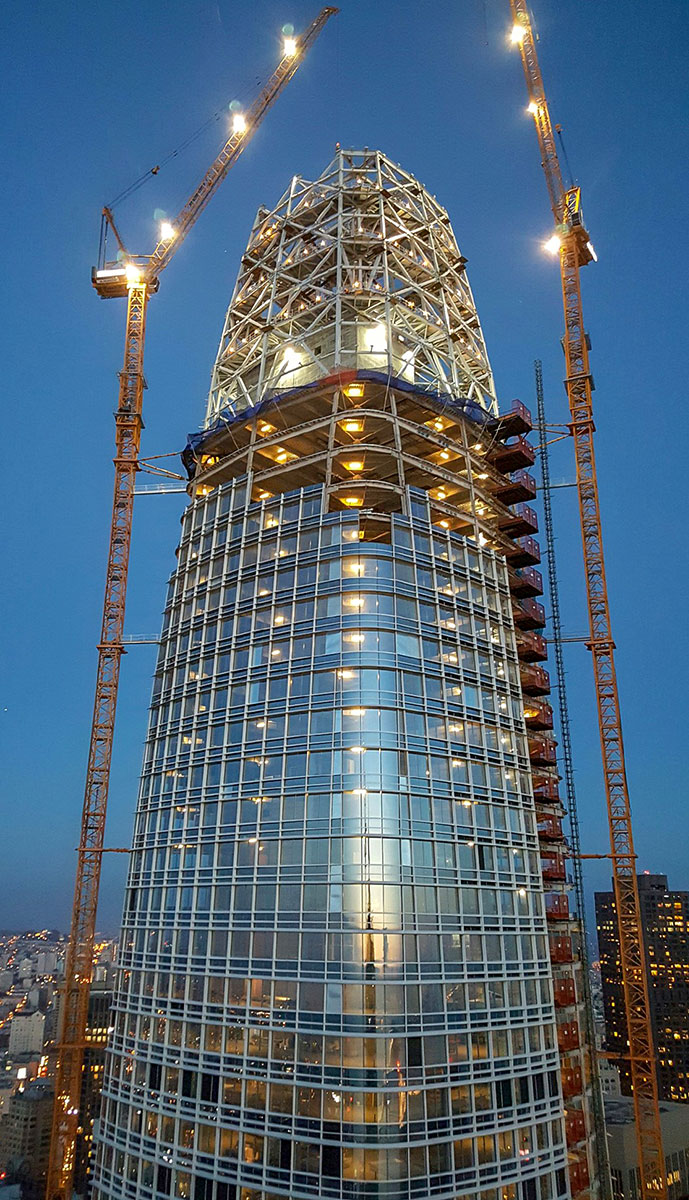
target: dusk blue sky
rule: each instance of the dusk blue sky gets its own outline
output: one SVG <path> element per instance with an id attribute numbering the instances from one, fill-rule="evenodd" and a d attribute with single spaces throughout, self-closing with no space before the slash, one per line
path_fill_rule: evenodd
<path id="1" fill-rule="evenodd" d="M 68 926 L 94 684 L 112 490 L 113 419 L 124 334 L 124 302 L 100 301 L 90 287 L 101 207 L 235 98 L 249 102 L 279 57 L 279 30 L 288 21 L 299 31 L 314 17 L 318 0 L 168 0 L 37 1 L 4 9 L 4 156 L 3 304 L 5 420 L 2 723 L 2 842 L 0 927 Z M 560 121 L 599 261 L 583 273 L 584 301 L 592 346 L 602 508 L 639 868 L 667 872 L 674 887 L 689 888 L 687 776 L 686 344 L 687 264 L 686 208 L 688 4 L 683 0 L 630 5 L 622 0 L 538 0 L 535 6 L 542 66 L 554 120 Z M 164 275 L 148 314 L 144 455 L 176 452 L 202 420 L 210 372 L 241 254 L 259 203 L 274 204 L 295 172 L 313 178 L 329 163 L 335 145 L 379 147 L 421 180 L 448 210 L 468 267 L 503 406 L 517 396 L 534 408 L 533 359 L 543 359 L 550 421 L 566 420 L 558 264 L 540 250 L 552 222 L 518 55 L 508 44 L 508 0 L 342 0 L 342 11 L 330 24 Z M 184 496 L 137 499 L 126 632 L 157 637 Z M 155 647 L 134 648 L 124 659 L 106 844 L 128 845 L 131 834 Z M 576 643 L 566 653 L 583 850 L 604 853 L 608 837 L 589 654 Z M 116 212 L 130 246 L 144 253 L 154 244 L 154 209 L 175 213 L 224 138 L 224 116 Z M 584 633 L 586 612 L 575 492 L 554 492 L 565 633 Z M 99 926 L 113 934 L 119 925 L 125 856 L 109 856 L 104 868 Z M 570 440 L 553 447 L 553 477 L 560 482 L 574 477 Z M 608 886 L 609 863 L 587 865 L 588 886 Z"/>

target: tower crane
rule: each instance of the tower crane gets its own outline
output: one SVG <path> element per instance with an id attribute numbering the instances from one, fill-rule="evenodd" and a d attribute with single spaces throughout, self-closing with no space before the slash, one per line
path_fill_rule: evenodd
<path id="1" fill-rule="evenodd" d="M 559 255 L 565 325 L 566 388 L 571 418 L 570 429 L 574 444 L 589 618 L 589 649 L 592 655 L 609 824 L 613 875 L 619 935 L 640 1174 L 644 1200 L 665 1198 L 667 1193 L 648 991 L 630 805 L 625 768 L 624 751 L 605 568 L 594 444 L 594 425 L 588 336 L 585 332 L 579 270 L 596 258 L 582 215 L 580 188 L 564 184 L 526 0 L 510 0 L 513 23 L 511 38 L 520 50 L 529 99 L 528 110 L 533 116 L 556 231 L 546 247 Z"/>
<path id="2" fill-rule="evenodd" d="M 127 298 L 124 363 L 120 376 L 116 424 L 115 483 L 101 635 L 98 647 L 98 665 L 71 924 L 67 954 L 57 1058 L 54 1113 L 46 1193 L 48 1200 L 71 1200 L 90 985 L 92 977 L 94 938 L 120 667 L 121 661 L 135 482 L 142 429 L 143 369 L 147 306 L 151 295 L 157 291 L 161 274 L 286 85 L 290 81 L 329 18 L 339 10 L 326 6 L 301 36 L 285 36 L 281 62 L 252 106 L 244 114 L 234 113 L 232 133 L 173 222 L 163 222 L 156 246 L 148 257 L 128 254 L 109 209 L 103 210 L 105 233 L 110 226 L 120 249 L 119 261 L 101 263 L 92 273 L 92 283 L 100 298 Z"/>

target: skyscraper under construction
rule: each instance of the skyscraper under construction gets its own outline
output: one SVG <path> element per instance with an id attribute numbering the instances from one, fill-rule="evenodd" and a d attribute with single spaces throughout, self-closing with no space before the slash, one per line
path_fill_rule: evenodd
<path id="1" fill-rule="evenodd" d="M 191 493 L 165 610 L 123 922 L 121 964 L 94 1179 L 97 1196 L 233 1200 L 327 1197 L 416 1197 L 548 1200 L 591 1192 L 590 1082 L 580 1017 L 583 996 L 577 924 L 570 913 L 555 752 L 545 659 L 535 514 L 523 501 L 535 495 L 528 413 L 519 403 L 501 417 L 475 305 L 447 214 L 417 181 L 378 152 L 341 152 L 315 183 L 296 177 L 275 210 L 258 212 L 224 326 L 203 431 L 191 437 L 184 453 Z"/>

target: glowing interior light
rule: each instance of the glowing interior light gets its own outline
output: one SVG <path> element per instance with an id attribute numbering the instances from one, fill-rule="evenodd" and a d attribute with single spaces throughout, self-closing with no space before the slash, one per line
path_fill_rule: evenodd
<path id="1" fill-rule="evenodd" d="M 510 39 L 513 44 L 521 44 L 525 38 L 526 32 L 525 28 L 521 25 L 515 24 L 511 30 Z"/>
<path id="2" fill-rule="evenodd" d="M 360 754 L 365 753 L 365 747 L 361 746 L 352 746 L 349 748 L 351 753 Z"/>
<path id="3" fill-rule="evenodd" d="M 355 472 L 359 472 L 363 470 L 364 466 L 364 462 L 361 460 L 351 460 L 343 464 L 350 471 Z"/>
<path id="4" fill-rule="evenodd" d="M 162 221 L 160 228 L 160 236 L 161 240 L 166 241 L 172 240 L 175 236 L 175 230 L 172 224 L 168 221 Z"/>
<path id="5" fill-rule="evenodd" d="M 300 352 L 293 347 L 289 346 L 284 348 L 283 357 L 283 371 L 293 371 L 302 365 L 302 360 Z"/>
<path id="6" fill-rule="evenodd" d="M 345 432 L 354 433 L 362 432 L 364 427 L 363 421 L 359 420 L 350 420 L 342 422 L 342 427 Z"/>
<path id="7" fill-rule="evenodd" d="M 232 124 L 233 131 L 235 134 L 244 133 L 247 127 L 246 119 L 242 113 L 237 112 L 233 115 Z"/>
<path id="8" fill-rule="evenodd" d="M 138 282 L 142 277 L 142 272 L 139 267 L 132 263 L 128 263 L 126 266 L 125 273 L 127 282 L 131 284 Z"/>
<path id="9" fill-rule="evenodd" d="M 347 497 L 342 497 L 342 501 L 346 506 L 351 507 L 357 507 L 363 505 L 363 498 L 359 496 L 345 496 Z"/>
<path id="10" fill-rule="evenodd" d="M 297 42 L 295 37 L 285 37 L 283 41 L 283 55 L 286 57 L 294 57 L 297 51 Z"/>
<path id="11" fill-rule="evenodd" d="M 352 383 L 344 389 L 345 394 L 348 398 L 355 399 L 362 398 L 364 395 L 364 385 L 361 383 Z"/>
<path id="12" fill-rule="evenodd" d="M 559 252 L 561 245 L 561 240 L 557 234 L 555 234 L 544 243 L 544 249 L 549 253 L 554 255 Z"/>
<path id="13" fill-rule="evenodd" d="M 387 349 L 387 331 L 385 325 L 379 324 L 367 329 L 365 336 L 366 348 L 370 353 L 381 354 L 386 353 Z"/>
<path id="14" fill-rule="evenodd" d="M 365 635 L 362 633 L 352 633 L 345 636 L 345 641 L 355 644 L 361 644 L 365 639 Z"/>

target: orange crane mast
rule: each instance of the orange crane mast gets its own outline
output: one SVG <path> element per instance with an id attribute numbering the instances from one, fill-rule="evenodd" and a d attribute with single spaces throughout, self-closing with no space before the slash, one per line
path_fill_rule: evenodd
<path id="1" fill-rule="evenodd" d="M 589 346 L 584 324 L 579 269 L 596 258 L 582 217 L 579 186 L 565 188 L 526 0 L 510 0 L 513 22 L 512 41 L 519 46 L 529 99 L 528 111 L 533 115 L 556 231 L 548 248 L 559 254 L 565 323 L 566 388 L 571 416 L 570 429 L 574 442 L 589 617 L 589 648 L 592 654 L 609 822 L 612 866 L 619 933 L 640 1174 L 643 1200 L 667 1197 L 652 1031 L 629 796 L 625 770 L 624 751 L 605 568 L 594 445 L 593 388 L 589 362 Z"/>
<path id="2" fill-rule="evenodd" d="M 236 113 L 232 133 L 174 222 L 162 225 L 160 240 L 150 256 L 129 256 L 107 208 L 103 214 L 117 241 L 123 260 L 104 264 L 92 272 L 92 283 L 101 298 L 127 297 L 127 311 L 124 362 L 120 376 L 116 426 L 115 484 L 96 684 L 70 935 L 65 964 L 65 978 L 57 1053 L 54 1112 L 46 1193 L 48 1200 L 71 1200 L 90 986 L 92 977 L 94 940 L 121 657 L 133 511 L 134 486 L 139 464 L 144 382 L 143 367 L 147 306 L 151 295 L 158 290 L 159 277 L 267 113 L 294 74 L 336 7 L 325 7 L 301 36 L 285 37 L 282 60 L 255 102 L 244 115 Z"/>

